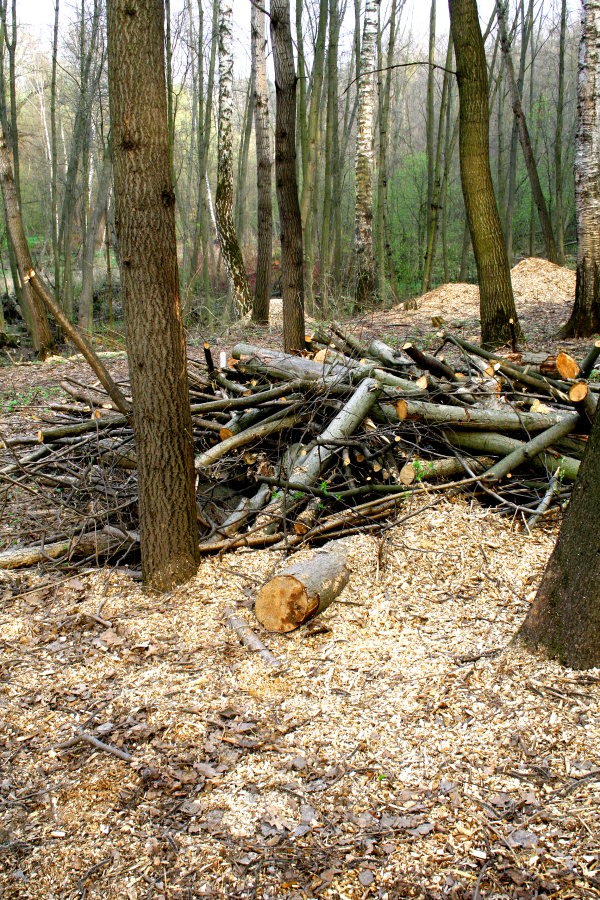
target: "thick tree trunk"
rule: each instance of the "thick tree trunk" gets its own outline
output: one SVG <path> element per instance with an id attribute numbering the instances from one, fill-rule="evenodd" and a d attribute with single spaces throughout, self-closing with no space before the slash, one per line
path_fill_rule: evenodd
<path id="1" fill-rule="evenodd" d="M 577 219 L 577 241 L 578 251 L 575 304 L 570 319 L 561 331 L 561 337 L 575 336 L 580 337 L 589 336 L 600 331 L 600 0 L 584 0 L 583 18 L 579 58 L 578 89 L 578 120 L 575 149 L 575 188 Z"/>
<path id="2" fill-rule="evenodd" d="M 363 309 L 373 304 L 376 294 L 376 278 L 373 237 L 373 126 L 375 52 L 377 29 L 377 7 L 379 0 L 366 0 L 361 58 L 361 74 L 357 82 L 358 100 L 358 114 L 355 170 L 356 192 L 354 225 L 355 305 L 357 310 Z"/>
<path id="3" fill-rule="evenodd" d="M 256 140 L 258 209 L 257 214 L 257 269 L 252 318 L 254 322 L 264 324 L 268 323 L 271 287 L 272 241 L 272 170 L 265 49 L 266 43 L 264 10 L 252 3 L 251 12 L 252 67 L 254 97 L 255 132 Z"/>
<path id="4" fill-rule="evenodd" d="M 296 114 L 296 81 L 290 25 L 289 0 L 271 0 L 271 10 L 270 24 L 274 58 L 276 102 L 275 154 L 276 162 L 276 184 L 281 234 L 281 260 L 284 333 L 284 347 L 287 352 L 303 350 L 305 342 L 302 228 L 296 172 L 296 145 L 295 136 Z"/>
<path id="5" fill-rule="evenodd" d="M 249 312 L 252 305 L 249 285 L 233 219 L 233 157 L 232 134 L 233 62 L 233 38 L 232 34 L 233 12 L 232 0 L 221 0 L 219 7 L 219 110 L 217 187 L 215 198 L 215 216 L 220 245 L 227 270 L 234 301 L 240 317 Z"/>
<path id="6" fill-rule="evenodd" d="M 519 329 L 510 276 L 510 269 L 494 192 L 489 163 L 489 123 L 487 66 L 475 0 L 449 0 L 452 34 L 455 50 L 460 109 L 459 153 L 463 194 L 479 279 L 482 343 L 487 346 L 500 345 L 511 338 L 511 320 L 518 334 Z"/>
<path id="7" fill-rule="evenodd" d="M 554 551 L 547 566 L 542 582 L 518 636 L 529 645 L 542 647 L 550 657 L 556 657 L 564 664 L 577 669 L 600 666 L 600 554 L 598 550 L 598 534 L 600 530 L 600 506 L 597 501 L 600 490 L 600 410 L 598 410 L 573 492 Z"/>
<path id="8" fill-rule="evenodd" d="M 175 198 L 171 182 L 164 60 L 163 6 L 160 0 L 109 0 L 108 11 L 109 85 L 112 131 L 117 230 L 121 255 L 127 348 L 134 409 L 134 430 L 137 452 L 142 569 L 146 583 L 164 590 L 191 577 L 197 569 L 199 556 L 194 484 L 193 434 L 188 394 L 186 351 L 180 309 L 175 228 Z"/>

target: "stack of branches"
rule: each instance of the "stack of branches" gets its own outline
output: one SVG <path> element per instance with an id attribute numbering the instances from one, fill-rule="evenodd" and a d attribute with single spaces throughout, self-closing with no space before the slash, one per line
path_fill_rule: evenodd
<path id="1" fill-rule="evenodd" d="M 530 527 L 567 500 L 582 457 L 598 397 L 598 386 L 588 379 L 600 354 L 599 340 L 580 365 L 564 352 L 555 357 L 497 356 L 448 332 L 439 332 L 438 348 L 431 354 L 407 342 L 400 350 L 376 339 L 364 343 L 336 323 L 308 338 L 305 355 L 295 356 L 242 343 L 236 345 L 227 364 L 216 368 L 208 344 L 203 363 L 189 359 L 190 396 L 196 453 L 198 530 L 201 552 L 210 553 L 241 546 L 291 548 L 359 532 L 385 529 L 449 493 L 465 492 Z M 67 379 L 61 383 L 71 402 L 52 405 L 50 420 L 33 435 L 14 435 L 4 440 L 7 460 L 0 469 L 0 481 L 45 501 L 53 513 L 32 524 L 26 545 L 0 553 L 0 567 L 11 568 L 50 559 L 135 558 L 138 545 L 136 456 L 131 422 L 117 411 L 102 388 Z"/>

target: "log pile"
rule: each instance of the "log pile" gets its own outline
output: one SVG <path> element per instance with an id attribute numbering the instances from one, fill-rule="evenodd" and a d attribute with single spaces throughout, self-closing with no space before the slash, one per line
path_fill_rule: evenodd
<path id="1" fill-rule="evenodd" d="M 564 352 L 555 357 L 493 354 L 450 333 L 440 332 L 435 352 L 407 343 L 399 349 L 375 339 L 365 344 L 338 324 L 307 337 L 306 352 L 299 357 L 242 343 L 235 346 L 225 366 L 216 366 L 207 345 L 204 362 L 189 360 L 190 394 L 196 452 L 198 530 L 201 550 L 206 554 L 236 547 L 295 547 L 386 526 L 413 512 L 420 496 L 426 502 L 446 492 L 464 492 L 529 526 L 567 500 L 580 463 L 598 399 L 598 385 L 589 377 L 600 354 L 598 341 L 580 365 Z M 0 568 L 17 567 L 51 559 L 134 559 L 138 548 L 136 455 L 130 418 L 117 410 L 101 385 L 66 379 L 61 384 L 71 402 L 52 404 L 50 414 L 35 432 L 5 438 L 0 482 L 56 509 L 56 528 L 33 526 L 28 544 L 0 553 Z M 130 404 L 128 383 L 119 386 Z"/>

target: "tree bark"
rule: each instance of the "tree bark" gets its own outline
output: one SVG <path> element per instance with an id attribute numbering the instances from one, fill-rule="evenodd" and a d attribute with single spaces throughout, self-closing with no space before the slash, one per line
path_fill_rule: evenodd
<path id="1" fill-rule="evenodd" d="M 501 44 L 512 101 L 514 115 L 518 126 L 519 136 L 533 196 L 536 206 L 544 238 L 546 257 L 553 262 L 557 263 L 557 250 L 546 203 L 540 183 L 537 168 L 525 117 L 512 61 L 506 23 L 506 14 L 503 0 L 496 0 L 497 13 L 501 39 Z"/>
<path id="2" fill-rule="evenodd" d="M 361 57 L 361 73 L 357 83 L 358 101 L 358 114 L 355 170 L 356 192 L 354 226 L 355 306 L 357 310 L 365 309 L 374 303 L 377 288 L 373 240 L 373 121 L 375 52 L 377 29 L 377 8 L 379 0 L 366 0 Z"/>
<path id="3" fill-rule="evenodd" d="M 232 134 L 233 62 L 233 38 L 232 34 L 233 12 L 233 0 L 221 0 L 219 7 L 219 110 L 217 187 L 215 198 L 215 215 L 220 246 L 227 270 L 233 297 L 239 317 L 243 316 L 251 310 L 252 304 L 249 285 L 233 219 L 233 157 Z"/>
<path id="4" fill-rule="evenodd" d="M 284 331 L 284 347 L 287 352 L 303 350 L 305 342 L 302 226 L 296 172 L 296 146 L 295 136 L 296 114 L 296 81 L 290 25 L 289 0 L 271 0 L 270 25 L 274 59 L 276 99 L 275 153 L 276 165 L 276 184 L 281 234 L 281 260 Z"/>
<path id="5" fill-rule="evenodd" d="M 459 152 L 463 194 L 479 279 L 482 343 L 487 346 L 496 346 L 512 338 L 511 319 L 517 334 L 519 329 L 510 276 L 510 269 L 494 192 L 489 163 L 489 107 L 487 69 L 484 48 L 475 0 L 449 0 L 452 34 L 455 50 L 460 110 Z"/>
<path id="6" fill-rule="evenodd" d="M 578 79 L 578 119 L 575 149 L 575 189 L 577 220 L 577 264 L 575 304 L 569 320 L 560 332 L 561 337 L 586 337 L 600 331 L 600 4 L 599 0 L 585 0 L 583 7 L 583 18 L 579 56 Z"/>
<path id="7" fill-rule="evenodd" d="M 163 4 L 158 0 L 108 0 L 109 89 L 112 130 L 117 232 L 122 260 L 126 337 L 134 410 L 134 429 L 137 453 L 142 570 L 145 582 L 163 591 L 195 574 L 199 558 L 194 482 L 193 434 L 188 395 L 186 352 L 179 297 L 175 227 L 175 197 L 171 180 L 164 58 Z"/>
<path id="8" fill-rule="evenodd" d="M 541 647 L 547 655 L 573 668 L 582 669 L 600 665 L 600 554 L 598 550 L 598 534 L 600 530 L 600 506 L 597 501 L 600 490 L 600 408 L 596 414 L 579 473 L 556 545 L 545 572 L 539 589 L 518 636 L 528 645 Z"/>
<path id="9" fill-rule="evenodd" d="M 112 164 L 110 156 L 110 149 L 107 148 L 98 184 L 98 190 L 95 204 L 89 222 L 83 251 L 82 276 L 82 286 L 79 304 L 78 317 L 79 328 L 89 334 L 93 332 L 93 299 L 94 277 L 94 259 L 97 240 L 102 218 L 106 210 L 108 195 L 110 190 L 112 171 Z"/>
<path id="10" fill-rule="evenodd" d="M 559 70 L 556 126 L 554 144 L 555 190 L 556 200 L 556 229 L 558 261 L 559 265 L 565 265 L 563 194 L 562 147 L 564 108 L 565 74 L 565 53 L 567 22 L 567 0 L 562 0 L 561 7 L 559 50 Z"/>
<path id="11" fill-rule="evenodd" d="M 272 244 L 272 169 L 265 50 L 266 46 L 265 23 L 265 12 L 253 3 L 251 7 L 252 73 L 253 78 L 257 173 L 257 194 L 258 200 L 257 223 L 257 269 L 252 318 L 255 323 L 268 324 L 271 286 Z"/>

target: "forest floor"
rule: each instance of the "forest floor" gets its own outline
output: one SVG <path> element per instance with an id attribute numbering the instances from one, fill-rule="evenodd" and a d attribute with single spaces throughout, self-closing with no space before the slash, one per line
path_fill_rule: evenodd
<path id="1" fill-rule="evenodd" d="M 284 666 L 276 675 L 242 645 L 224 619 L 230 605 L 259 633 L 251 608 L 257 589 L 282 560 L 279 551 L 241 551 L 203 561 L 194 581 L 168 594 L 148 594 L 123 568 L 70 571 L 53 568 L 0 573 L 0 896 L 8 898 L 390 898 L 600 898 L 600 671 L 575 672 L 525 651 L 513 641 L 553 547 L 558 521 L 537 526 L 532 534 L 466 499 L 423 502 L 422 513 L 380 537 L 360 535 L 347 539 L 351 580 L 337 602 L 311 625 L 288 635 L 260 635 Z M 571 310 L 575 275 L 534 259 L 520 264 L 515 281 L 517 308 L 531 349 L 557 351 L 555 332 Z M 0 367 L 0 433 L 32 431 L 50 399 L 60 399 L 63 373 L 91 379 L 80 359 Z M 435 342 L 434 316 L 465 336 L 477 334 L 477 293 L 469 284 L 437 288 L 410 310 L 395 309 L 355 324 L 389 338 Z M 0 549 L 23 535 L 17 497 L 0 497 Z M 79 727 L 134 757 L 130 763 L 83 743 L 60 749 Z M 559 343 L 580 359 L 589 342 Z M 256 331 L 250 339 L 276 345 L 280 335 Z M 114 374 L 125 373 L 125 359 L 119 356 L 106 360 Z M 234 329 L 214 342 L 227 349 L 240 333 Z M 51 515 L 38 496 L 39 517 Z"/>

